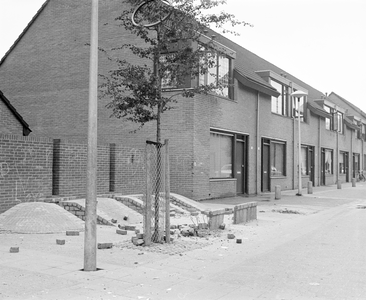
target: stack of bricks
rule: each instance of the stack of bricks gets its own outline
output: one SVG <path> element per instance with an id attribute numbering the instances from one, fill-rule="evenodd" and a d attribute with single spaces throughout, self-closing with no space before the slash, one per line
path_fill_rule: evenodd
<path id="1" fill-rule="evenodd" d="M 233 223 L 235 224 L 246 223 L 257 219 L 257 203 L 255 202 L 248 202 L 250 203 L 239 204 L 241 205 L 236 205 L 234 208 L 234 216 Z"/>

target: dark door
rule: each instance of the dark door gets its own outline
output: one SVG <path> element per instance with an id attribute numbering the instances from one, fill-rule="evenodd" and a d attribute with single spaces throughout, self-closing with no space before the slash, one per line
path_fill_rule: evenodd
<path id="1" fill-rule="evenodd" d="M 324 150 L 322 150 L 321 155 L 321 172 L 320 181 L 321 179 L 320 185 L 325 185 L 325 154 Z"/>
<path id="2" fill-rule="evenodd" d="M 246 181 L 245 162 L 245 143 L 244 139 L 237 139 L 236 142 L 236 157 L 234 175 L 237 180 L 237 193 L 240 194 L 244 194 L 245 192 Z"/>
<path id="3" fill-rule="evenodd" d="M 353 154 L 353 178 L 357 178 L 359 173 L 359 154 Z"/>
<path id="4" fill-rule="evenodd" d="M 344 153 L 344 165 L 346 177 L 346 182 L 349 182 L 349 158 L 348 153 Z"/>
<path id="5" fill-rule="evenodd" d="M 265 140 L 263 140 L 262 147 L 262 192 L 266 192 L 270 191 L 270 145 L 269 141 Z"/>
<path id="6" fill-rule="evenodd" d="M 313 185 L 314 187 L 315 173 L 314 156 L 314 149 L 313 147 L 309 147 L 309 178 Z"/>

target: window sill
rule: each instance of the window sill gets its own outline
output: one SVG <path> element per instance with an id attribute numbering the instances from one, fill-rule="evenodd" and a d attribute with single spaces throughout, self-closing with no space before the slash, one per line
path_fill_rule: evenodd
<path id="1" fill-rule="evenodd" d="M 171 87 L 169 88 L 162 88 L 162 92 L 178 92 L 182 91 L 186 89 L 193 89 L 191 88 L 177 88 Z M 236 102 L 239 102 L 235 100 L 225 96 L 218 95 L 214 93 L 209 93 L 206 95 L 211 96 L 213 96 L 218 98 L 221 99 L 230 101 L 238 103 Z M 197 95 L 201 95 L 199 94 L 197 93 Z M 200 94 L 203 95 L 205 94 Z"/>
<path id="2" fill-rule="evenodd" d="M 209 180 L 210 182 L 221 181 L 235 181 L 238 179 L 234 178 L 210 178 Z"/>

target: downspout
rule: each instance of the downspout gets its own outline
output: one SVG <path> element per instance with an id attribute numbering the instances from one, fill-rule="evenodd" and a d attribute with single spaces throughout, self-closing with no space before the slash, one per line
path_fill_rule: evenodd
<path id="1" fill-rule="evenodd" d="M 351 183 L 353 178 L 353 166 L 354 168 L 353 163 L 353 131 L 355 130 L 351 129 L 351 138 L 350 143 L 351 141 L 350 148 L 350 155 L 349 160 L 351 160 L 350 166 L 349 170 L 350 168 Z"/>
<path id="2" fill-rule="evenodd" d="M 295 102 L 292 103 L 293 100 L 296 101 L 293 99 L 291 99 L 292 112 L 293 116 L 292 115 L 293 125 L 293 130 L 292 149 L 293 164 L 292 181 L 292 190 L 296 189 L 295 188 L 295 180 L 296 168 L 295 147 L 296 143 L 295 142 L 295 121 L 294 110 Z M 292 87 L 292 82 L 290 82 L 291 95 L 294 91 Z"/>
<path id="3" fill-rule="evenodd" d="M 339 133 L 337 128 L 336 135 L 336 183 L 338 183 L 339 179 Z"/>
<path id="4" fill-rule="evenodd" d="M 322 155 L 321 150 L 321 121 L 319 116 L 318 118 L 318 186 L 322 185 L 321 184 L 322 173 L 321 158 Z"/>
<path id="5" fill-rule="evenodd" d="M 364 142 L 362 134 L 362 126 L 361 129 L 361 153 L 362 157 L 360 159 L 360 170 L 363 170 L 365 165 L 364 158 Z M 361 162 L 362 160 L 362 164 L 361 166 Z"/>
<path id="6" fill-rule="evenodd" d="M 261 165 L 259 159 L 260 155 L 259 154 L 260 150 L 259 125 L 259 117 L 260 119 L 259 110 L 259 100 L 260 102 L 259 90 L 257 93 L 257 105 L 256 127 L 256 178 L 255 182 L 256 188 L 256 193 L 258 196 L 259 188 L 258 189 L 260 180 L 259 179 L 259 170 L 261 167 Z"/>
<path id="7" fill-rule="evenodd" d="M 295 156 L 296 148 L 295 150 L 296 145 L 295 140 L 295 127 L 296 121 L 295 123 L 295 118 L 294 115 L 292 119 L 293 121 L 293 137 L 292 141 L 293 145 L 292 149 L 293 151 L 292 158 L 293 156 L 293 167 L 292 186 L 292 190 L 296 189 L 295 188 L 295 183 L 296 165 L 296 160 Z"/>

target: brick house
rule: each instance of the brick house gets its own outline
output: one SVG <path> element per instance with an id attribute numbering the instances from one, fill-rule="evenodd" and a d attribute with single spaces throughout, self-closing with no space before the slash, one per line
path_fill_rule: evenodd
<path id="1" fill-rule="evenodd" d="M 274 190 L 277 184 L 284 189 L 295 189 L 298 185 L 298 150 L 296 110 L 290 95 L 293 91 L 300 90 L 307 92 L 309 97 L 300 101 L 302 158 L 301 167 L 303 187 L 311 180 L 315 186 L 333 184 L 338 180 L 347 182 L 359 172 L 361 164 L 366 165 L 364 152 L 366 115 L 362 111 L 353 109 L 348 102 L 332 93 L 329 97 L 299 79 L 226 38 L 217 34 L 216 42 L 227 53 L 223 61 L 234 85 L 221 95 L 197 96 L 191 99 L 177 98 L 176 108 L 163 114 L 162 127 L 162 138 L 170 141 L 171 191 L 197 200 L 241 194 L 257 194 Z M 33 129 L 33 136 L 86 142 L 87 130 L 89 47 L 91 2 L 86 0 L 47 0 L 11 48 L 0 61 L 0 79 L 3 88 Z M 155 140 L 155 124 L 151 122 L 133 134 L 134 125 L 110 117 L 111 112 L 105 108 L 108 100 L 100 100 L 98 114 L 98 141 L 105 143 L 116 143 L 142 149 L 146 140 Z M 122 9 L 122 1 L 99 1 L 99 46 L 107 49 L 116 45 L 117 41 L 141 42 L 112 23 Z M 105 73 L 112 65 L 100 54 L 99 73 Z M 119 53 L 129 59 L 136 59 L 126 53 Z"/>
<path id="2" fill-rule="evenodd" d="M 29 126 L 15 108 L 6 97 L 0 89 L 0 133 L 9 134 L 14 134 L 19 135 L 28 136 L 32 130 L 29 127 Z"/>

